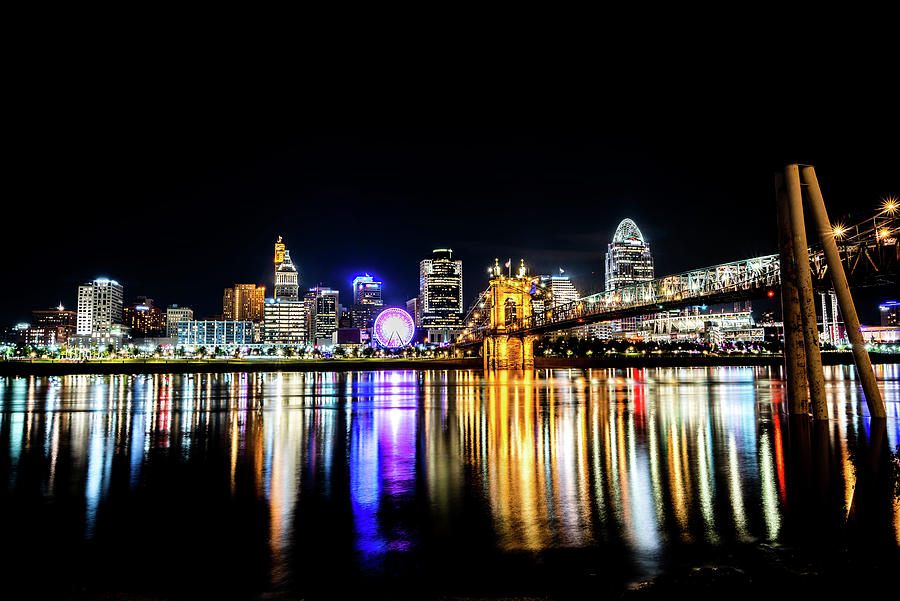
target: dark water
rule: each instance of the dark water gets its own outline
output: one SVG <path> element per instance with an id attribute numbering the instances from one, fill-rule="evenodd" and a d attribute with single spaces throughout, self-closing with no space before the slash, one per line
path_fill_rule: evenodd
<path id="1" fill-rule="evenodd" d="M 537 371 L 533 376 L 462 371 L 37 377 L 0 379 L 0 476 L 7 482 L 2 494 L 3 585 L 8 598 L 131 592 L 186 598 L 354 598 L 524 595 L 579 596 L 578 591 L 619 593 L 628 585 L 683 566 L 726 558 L 743 545 L 817 545 L 892 553 L 900 546 L 900 505 L 892 494 L 890 452 L 900 441 L 900 365 L 877 367 L 888 408 L 888 420 L 871 422 L 851 367 L 825 368 L 832 421 L 809 431 L 789 426 L 780 369 L 726 368 Z"/>

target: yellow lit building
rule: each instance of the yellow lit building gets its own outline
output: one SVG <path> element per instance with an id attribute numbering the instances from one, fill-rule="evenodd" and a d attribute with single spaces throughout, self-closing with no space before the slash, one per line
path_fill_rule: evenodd
<path id="1" fill-rule="evenodd" d="M 254 284 L 237 284 L 233 287 L 225 289 L 223 300 L 223 316 L 226 321 L 251 321 L 258 322 L 263 320 L 264 315 L 265 287 L 258 287 Z"/>

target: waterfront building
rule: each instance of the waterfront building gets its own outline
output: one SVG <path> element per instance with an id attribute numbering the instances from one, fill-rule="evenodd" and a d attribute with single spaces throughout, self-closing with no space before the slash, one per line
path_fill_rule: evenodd
<path id="1" fill-rule="evenodd" d="M 265 287 L 258 287 L 254 284 L 237 284 L 232 287 L 225 289 L 223 299 L 223 318 L 227 321 L 250 321 L 259 322 L 263 320 L 265 296 Z"/>
<path id="2" fill-rule="evenodd" d="M 421 305 L 419 297 L 414 298 L 410 299 L 406 302 L 406 310 L 414 319 L 417 328 L 420 328 L 422 324 L 421 315 Z"/>
<path id="3" fill-rule="evenodd" d="M 900 342 L 900 326 L 866 326 L 864 325 L 859 328 L 864 341 L 869 344 L 891 344 Z"/>
<path id="4" fill-rule="evenodd" d="M 146 297 L 137 297 L 133 303 L 123 308 L 123 323 L 130 328 L 132 336 L 149 337 L 161 337 L 167 332 L 167 313 L 152 305 L 154 300 Z"/>
<path id="5" fill-rule="evenodd" d="M 212 350 L 215 346 L 224 347 L 249 346 L 255 342 L 256 323 L 248 320 L 235 320 L 217 321 L 205 320 L 197 321 L 191 320 L 177 322 L 177 346 L 182 347 L 197 347 L 204 346 Z"/>
<path id="6" fill-rule="evenodd" d="M 379 307 L 383 305 L 382 292 L 383 282 L 375 279 L 368 274 L 360 276 L 353 279 L 353 304 L 358 305 L 374 305 Z"/>
<path id="7" fill-rule="evenodd" d="M 881 326 L 886 327 L 900 327 L 900 302 L 891 300 L 889 300 L 879 305 Z"/>
<path id="8" fill-rule="evenodd" d="M 289 250 L 283 250 L 282 261 L 276 265 L 274 296 L 275 299 L 289 301 L 299 301 L 299 273 L 291 259 Z M 278 256 L 278 252 L 276 249 L 276 260 Z"/>
<path id="9" fill-rule="evenodd" d="M 177 323 L 181 321 L 189 321 L 194 319 L 194 314 L 192 309 L 188 307 L 181 307 L 176 304 L 172 304 L 167 308 L 166 323 L 166 336 L 170 338 L 177 337 Z"/>
<path id="10" fill-rule="evenodd" d="M 339 326 L 340 307 L 339 298 L 339 291 L 325 287 L 319 286 L 310 289 L 304 296 L 304 301 L 307 305 L 309 313 L 307 338 L 313 344 L 318 346 L 334 344 L 334 334 Z"/>
<path id="11" fill-rule="evenodd" d="M 52 309 L 32 311 L 32 321 L 28 329 L 24 331 L 24 340 L 26 344 L 37 346 L 66 345 L 70 337 L 77 332 L 77 311 L 67 310 L 61 304 L 57 307 Z"/>
<path id="12" fill-rule="evenodd" d="M 152 353 L 159 349 L 166 350 L 170 350 L 177 346 L 177 335 L 172 337 L 164 336 L 140 337 L 131 339 L 134 347 L 143 352 Z"/>
<path id="13" fill-rule="evenodd" d="M 312 288 L 307 291 L 304 294 L 303 300 L 305 308 L 305 316 L 306 324 L 305 328 L 306 334 L 306 343 L 314 345 L 315 343 L 315 323 L 314 319 L 316 299 L 316 288 Z"/>
<path id="14" fill-rule="evenodd" d="M 305 346 L 307 338 L 306 329 L 307 325 L 305 301 L 278 299 L 266 299 L 264 307 L 264 317 L 263 342 L 267 344 L 290 346 Z"/>
<path id="15" fill-rule="evenodd" d="M 727 312 L 701 312 L 692 307 L 686 310 L 673 310 L 648 316 L 641 322 L 641 335 L 647 341 L 704 342 L 716 345 L 720 345 L 726 342 L 762 342 L 764 338 L 764 327 L 756 323 L 750 310 L 739 310 Z"/>
<path id="16" fill-rule="evenodd" d="M 421 325 L 426 329 L 429 342 L 435 343 L 450 342 L 463 328 L 464 309 L 463 296 L 462 261 L 452 257 L 452 249 L 435 249 L 430 257 L 420 262 L 419 276 L 419 301 L 421 305 Z"/>
<path id="17" fill-rule="evenodd" d="M 97 334 L 110 334 L 117 330 L 121 333 L 121 326 L 123 322 L 123 305 L 124 291 L 123 286 L 116 281 L 106 278 L 99 278 L 78 287 L 77 298 L 77 318 L 76 333 L 80 335 L 89 336 Z"/>
<path id="18" fill-rule="evenodd" d="M 630 219 L 625 218 L 620 222 L 615 232 L 612 242 L 608 244 L 605 261 L 605 291 L 613 291 L 631 285 L 652 280 L 654 276 L 654 265 L 649 242 L 645 241 L 637 225 Z M 611 322 L 613 334 L 627 336 L 637 332 L 640 328 L 641 317 L 631 317 Z"/>

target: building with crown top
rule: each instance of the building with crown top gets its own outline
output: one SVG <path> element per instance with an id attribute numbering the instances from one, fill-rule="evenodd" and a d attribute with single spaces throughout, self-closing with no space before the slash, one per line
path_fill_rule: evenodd
<path id="1" fill-rule="evenodd" d="M 299 273 L 291 259 L 289 250 L 284 250 L 283 255 L 283 261 L 276 266 L 274 297 L 277 300 L 294 301 L 299 301 Z"/>
<path id="2" fill-rule="evenodd" d="M 630 219 L 626 218 L 620 222 L 615 232 L 612 242 L 608 244 L 605 263 L 605 287 L 607 291 L 614 291 L 627 286 L 652 280 L 654 276 L 654 266 L 649 243 L 645 241 L 637 225 Z M 612 322 L 612 333 L 627 336 L 640 330 L 641 319 L 636 316 Z"/>

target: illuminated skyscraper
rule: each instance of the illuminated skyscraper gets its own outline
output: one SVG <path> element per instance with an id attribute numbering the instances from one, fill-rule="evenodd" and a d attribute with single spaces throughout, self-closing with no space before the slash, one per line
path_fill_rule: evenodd
<path id="1" fill-rule="evenodd" d="M 303 298 L 307 308 L 307 338 L 313 345 L 329 345 L 334 343 L 334 333 L 338 330 L 340 313 L 339 291 L 320 286 L 310 289 Z"/>
<path id="2" fill-rule="evenodd" d="M 251 321 L 258 322 L 263 320 L 265 295 L 265 287 L 258 287 L 254 284 L 236 284 L 233 288 L 225 288 L 223 299 L 223 315 L 225 321 Z"/>
<path id="3" fill-rule="evenodd" d="M 376 317 L 383 307 L 382 292 L 383 283 L 369 275 L 369 274 L 355 277 L 352 285 L 354 302 L 348 309 L 349 322 L 348 327 L 359 329 L 371 329 Z"/>
<path id="4" fill-rule="evenodd" d="M 550 292 L 550 306 L 555 307 L 570 303 L 580 298 L 579 293 L 570 279 L 569 276 L 560 274 L 552 276 L 541 276 L 541 283 L 544 288 Z"/>
<path id="5" fill-rule="evenodd" d="M 620 222 L 615 232 L 613 240 L 608 246 L 606 257 L 605 286 L 607 291 L 613 291 L 623 287 L 638 283 L 652 280 L 654 276 L 654 266 L 649 243 L 645 242 L 640 230 L 632 220 L 626 218 Z M 631 317 L 613 322 L 613 331 L 627 335 L 638 331 L 640 326 L 640 318 Z"/>
<path id="6" fill-rule="evenodd" d="M 306 331 L 307 323 L 305 301 L 280 299 L 266 299 L 264 309 L 264 326 L 263 341 L 268 344 L 295 346 L 304 346 L 306 342 Z"/>
<path id="7" fill-rule="evenodd" d="M 452 249 L 435 249 L 432 253 L 431 257 L 420 262 L 420 289 L 419 296 L 421 303 L 422 326 L 428 330 L 429 342 L 442 342 L 449 341 L 454 333 L 462 329 L 464 313 L 463 298 L 462 261 L 452 259 Z"/>
<path id="8" fill-rule="evenodd" d="M 283 250 L 282 262 L 277 265 L 275 277 L 275 289 L 274 291 L 275 299 L 290 301 L 299 301 L 299 275 L 297 270 L 292 261 L 288 250 Z"/>
<path id="9" fill-rule="evenodd" d="M 354 304 L 361 305 L 372 305 L 383 306 L 382 295 L 382 290 L 383 282 L 374 279 L 371 275 L 366 274 L 353 279 L 353 292 Z"/>
<path id="10" fill-rule="evenodd" d="M 122 324 L 123 314 L 123 299 L 124 293 L 123 286 L 116 281 L 105 278 L 99 278 L 78 287 L 77 310 L 77 334 L 83 335 L 102 334 L 113 334 L 114 326 Z"/>

